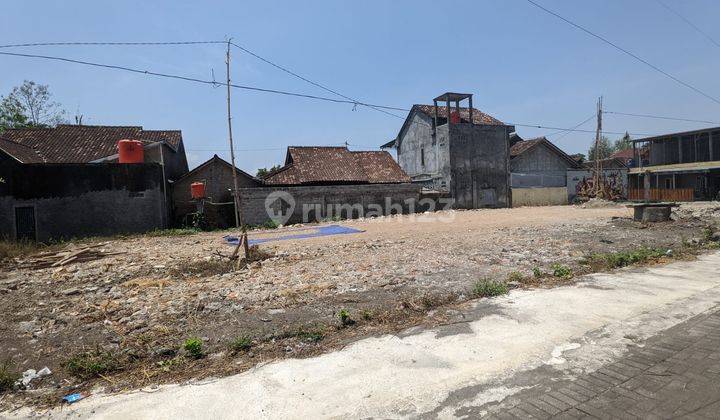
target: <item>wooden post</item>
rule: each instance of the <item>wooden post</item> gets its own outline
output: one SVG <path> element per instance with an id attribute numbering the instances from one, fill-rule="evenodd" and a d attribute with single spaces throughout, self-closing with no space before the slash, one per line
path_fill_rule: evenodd
<path id="1" fill-rule="evenodd" d="M 470 124 L 473 124 L 473 102 L 472 95 L 470 95 L 469 100 L 469 119 Z"/>
<path id="2" fill-rule="evenodd" d="M 226 63 L 227 110 L 228 130 L 233 182 L 234 191 L 233 196 L 235 215 L 236 227 L 240 227 L 242 232 L 239 245 L 243 245 L 245 261 L 247 262 L 249 253 L 246 227 L 243 222 L 239 200 L 239 186 L 237 178 L 237 171 L 235 163 L 235 158 L 232 131 L 231 102 L 231 90 L 230 67 L 230 55 L 231 39 L 227 41 Z"/>
<path id="3" fill-rule="evenodd" d="M 713 161 L 714 160 L 713 147 L 713 132 L 709 130 L 708 134 L 709 154 L 709 161 Z"/>
<path id="4" fill-rule="evenodd" d="M 650 172 L 646 172 L 643 176 L 644 184 L 644 200 L 646 201 L 650 201 L 650 187 L 651 189 L 650 180 L 650 176 L 651 176 Z"/>
<path id="5" fill-rule="evenodd" d="M 678 142 L 678 150 L 679 162 L 677 163 L 683 163 L 682 137 L 681 136 L 677 136 Z"/>
<path id="6" fill-rule="evenodd" d="M 446 113 L 448 130 L 449 130 L 451 122 L 451 102 L 449 99 L 449 97 L 446 97 Z"/>
<path id="7" fill-rule="evenodd" d="M 595 144 L 595 172 L 594 181 L 595 197 L 602 195 L 602 189 L 600 185 L 600 179 L 602 166 L 601 165 L 601 159 L 599 155 L 599 147 L 601 138 L 602 124 L 602 96 L 598 99 L 597 112 L 597 124 Z"/>

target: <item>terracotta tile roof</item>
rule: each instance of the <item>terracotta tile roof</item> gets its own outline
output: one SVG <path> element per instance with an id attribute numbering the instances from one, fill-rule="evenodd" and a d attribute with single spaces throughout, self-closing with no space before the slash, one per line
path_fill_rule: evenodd
<path id="1" fill-rule="evenodd" d="M 384 151 L 359 151 L 357 152 L 351 152 L 355 157 L 366 174 L 369 183 L 388 183 L 411 182 L 411 178 L 407 175 L 389 153 Z"/>
<path id="2" fill-rule="evenodd" d="M 21 163 L 43 163 L 44 161 L 41 155 L 37 153 L 37 151 L 31 147 L 20 144 L 6 139 L 0 138 L 0 150 L 12 157 Z"/>
<path id="3" fill-rule="evenodd" d="M 510 158 L 512 159 L 517 157 L 543 143 L 549 149 L 569 163 L 571 167 L 578 167 L 579 165 L 577 161 L 556 146 L 545 137 L 536 138 L 525 140 L 521 140 L 512 145 L 510 149 Z"/>
<path id="4" fill-rule="evenodd" d="M 345 147 L 288 147 L 286 162 L 285 166 L 268 174 L 263 181 L 269 185 L 304 185 L 338 183 L 344 184 L 365 183 L 397 183 L 410 182 L 410 178 L 402 170 L 389 153 L 382 151 L 360 152 L 351 152 Z"/>
<path id="5" fill-rule="evenodd" d="M 177 182 L 186 178 L 191 177 L 200 170 L 205 167 L 214 163 L 219 163 L 226 166 L 232 170 L 232 165 L 228 162 L 221 158 L 215 153 L 213 157 L 197 166 L 173 182 Z M 259 184 L 261 180 L 236 167 L 235 169 L 238 174 L 254 181 Z"/>
<path id="6" fill-rule="evenodd" d="M 510 149 L 510 156 L 515 157 L 520 155 L 530 149 L 543 142 L 544 138 L 534 138 L 536 139 L 523 140 L 516 142 Z"/>
<path id="7" fill-rule="evenodd" d="M 122 139 L 132 139 L 144 141 L 150 143 L 165 142 L 176 151 L 182 142 L 182 135 L 180 131 L 172 130 L 168 131 L 146 130 L 139 126 L 117 126 L 59 125 L 54 128 L 42 128 L 10 129 L 3 132 L 2 136 L 7 139 L 34 149 L 40 154 L 46 163 L 85 163 L 113 155 L 117 153 L 117 142 Z"/>
<path id="8" fill-rule="evenodd" d="M 473 107 L 473 123 L 485 125 L 505 125 L 503 122 Z M 434 105 L 427 105 L 417 104 L 412 106 L 413 108 L 431 117 L 434 117 Z M 468 122 L 469 118 L 469 108 L 465 107 L 460 107 L 460 118 Z M 438 117 L 447 118 L 447 110 L 445 106 L 438 105 Z M 454 107 L 451 107 L 451 114 L 454 110 Z"/>
<path id="9" fill-rule="evenodd" d="M 610 156 L 611 158 L 632 159 L 634 158 L 634 153 L 633 149 L 624 149 L 626 150 L 621 150 L 614 153 Z"/>

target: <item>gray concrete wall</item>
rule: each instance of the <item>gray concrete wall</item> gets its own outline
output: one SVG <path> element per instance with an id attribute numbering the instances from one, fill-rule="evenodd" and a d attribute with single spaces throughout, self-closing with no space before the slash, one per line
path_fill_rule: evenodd
<path id="1" fill-rule="evenodd" d="M 15 238 L 15 207 L 34 206 L 38 241 L 46 242 L 52 239 L 57 240 L 93 236 L 102 236 L 126 233 L 138 233 L 164 228 L 164 210 L 162 190 L 156 189 L 139 194 L 123 190 L 89 192 L 76 197 L 49 198 L 32 200 L 17 200 L 10 197 L 0 197 L 0 221 L 4 220 L 13 221 L 8 223 L 1 222 L 0 236 Z"/>
<path id="2" fill-rule="evenodd" d="M 162 185 L 162 168 L 155 164 L 139 164 L 128 165 L 106 164 L 46 164 L 19 165 L 11 170 L 0 168 L 0 176 L 7 182 L 0 184 L 0 236 L 16 239 L 16 226 L 15 213 L 17 207 L 33 206 L 35 214 L 37 240 L 45 242 L 51 239 L 67 239 L 78 237 L 138 232 L 164 228 L 166 224 L 166 211 Z"/>
<path id="3" fill-rule="evenodd" d="M 420 185 L 408 184 L 331 185 L 327 186 L 277 187 L 264 187 L 241 189 L 241 205 L 245 222 L 251 225 L 261 225 L 270 220 L 267 205 L 274 212 L 280 210 L 281 205 L 274 205 L 275 200 L 267 200 L 271 194 L 293 197 L 294 207 L 281 211 L 291 215 L 285 223 L 301 223 L 305 221 L 317 221 L 338 216 L 346 218 L 375 215 L 378 204 L 382 209 L 383 213 L 409 213 L 413 208 L 417 211 L 425 211 L 427 208 L 420 208 L 417 204 L 420 194 Z M 308 218 L 312 220 L 303 220 Z"/>
<path id="4" fill-rule="evenodd" d="M 439 190 L 448 190 L 450 181 L 449 150 L 449 144 L 446 138 L 438 138 L 435 142 L 432 135 L 432 118 L 422 113 L 414 112 L 406 129 L 399 136 L 399 146 L 396 151 L 398 163 L 405 172 L 416 182 L 423 181 L 423 185 Z M 424 150 L 425 165 L 422 165 L 421 150 Z"/>
<path id="5" fill-rule="evenodd" d="M 541 144 L 522 154 L 510 160 L 510 166 L 512 174 L 511 183 L 513 188 L 544 187 L 566 187 L 566 175 L 568 170 L 572 169 L 572 165 L 566 160 L 550 149 L 545 144 Z"/>
<path id="6" fill-rule="evenodd" d="M 449 138 L 450 152 L 450 165 L 452 169 L 451 184 L 450 188 L 457 208 L 510 207 L 509 174 L 509 135 L 507 126 L 491 126 L 464 124 L 447 124 L 437 128 L 437 138 Z"/>

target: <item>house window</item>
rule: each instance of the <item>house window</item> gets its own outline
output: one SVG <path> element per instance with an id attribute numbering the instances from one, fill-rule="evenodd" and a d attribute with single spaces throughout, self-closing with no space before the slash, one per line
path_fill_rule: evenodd
<path id="1" fill-rule="evenodd" d="M 425 166 L 425 159 L 424 148 L 421 148 L 421 165 L 424 166 Z"/>
<path id="2" fill-rule="evenodd" d="M 666 178 L 665 181 L 665 189 L 672 189 L 672 179 L 670 178 Z"/>

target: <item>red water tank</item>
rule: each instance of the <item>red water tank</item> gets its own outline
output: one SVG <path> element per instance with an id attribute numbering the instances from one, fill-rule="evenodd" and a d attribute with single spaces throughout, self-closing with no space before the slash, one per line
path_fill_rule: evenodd
<path id="1" fill-rule="evenodd" d="M 144 163 L 144 154 L 143 143 L 139 141 L 135 140 L 120 140 L 118 143 L 119 163 Z"/>
<path id="2" fill-rule="evenodd" d="M 459 113 L 455 111 L 454 111 L 452 112 L 451 113 L 451 123 L 453 124 L 457 124 L 461 122 L 461 118 Z"/>
<path id="3" fill-rule="evenodd" d="M 191 189 L 191 195 L 193 199 L 200 199 L 205 197 L 205 184 L 202 182 L 195 182 L 190 185 Z"/>

